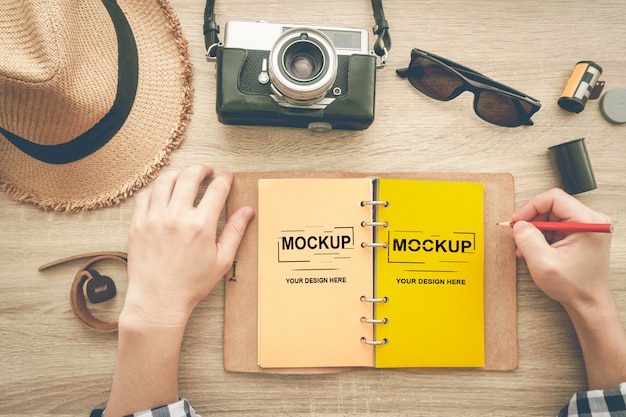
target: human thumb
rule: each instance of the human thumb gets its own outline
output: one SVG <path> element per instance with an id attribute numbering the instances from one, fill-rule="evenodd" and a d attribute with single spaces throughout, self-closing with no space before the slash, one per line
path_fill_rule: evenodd
<path id="1" fill-rule="evenodd" d="M 548 254 L 551 249 L 542 232 L 526 221 L 517 221 L 513 228 L 513 234 L 518 250 L 529 265 L 530 264 L 536 262 Z"/>

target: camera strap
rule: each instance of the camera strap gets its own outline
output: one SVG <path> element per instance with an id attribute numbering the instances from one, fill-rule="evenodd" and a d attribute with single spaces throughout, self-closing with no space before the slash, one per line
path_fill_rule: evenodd
<path id="1" fill-rule="evenodd" d="M 388 22 L 385 17 L 382 2 L 382 0 L 371 0 L 375 23 L 372 30 L 377 37 L 373 47 L 373 51 L 381 60 L 377 67 L 381 68 L 385 66 L 389 50 L 391 49 L 391 41 Z M 215 59 L 217 55 L 217 50 L 220 45 L 219 37 L 220 29 L 215 18 L 215 0 L 207 0 L 204 13 L 204 19 L 203 32 L 205 41 L 206 55 L 208 59 Z"/>
<path id="2" fill-rule="evenodd" d="M 373 29 L 373 33 L 378 36 L 373 47 L 374 53 L 380 57 L 381 61 L 378 67 L 380 68 L 385 67 L 389 49 L 391 49 L 391 41 L 388 22 L 385 17 L 382 2 L 382 0 L 371 0 L 375 22 Z"/>
<path id="3" fill-rule="evenodd" d="M 216 22 L 214 8 L 215 4 L 215 0 L 207 0 L 205 7 L 203 31 L 207 58 L 215 58 L 217 53 L 217 49 L 220 43 L 218 36 L 220 29 Z"/>

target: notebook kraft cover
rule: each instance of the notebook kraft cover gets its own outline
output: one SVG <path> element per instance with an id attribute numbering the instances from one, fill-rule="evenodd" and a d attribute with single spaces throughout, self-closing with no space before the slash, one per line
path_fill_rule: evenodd
<path id="1" fill-rule="evenodd" d="M 264 178 L 343 178 L 376 177 L 454 181 L 478 181 L 484 183 L 485 261 L 485 367 L 474 369 L 489 370 L 515 370 L 518 364 L 516 272 L 515 244 L 506 228 L 497 227 L 496 223 L 510 218 L 515 209 L 514 182 L 513 175 L 506 173 L 444 173 L 422 172 L 356 172 L 279 171 L 265 172 L 235 173 L 235 178 L 227 203 L 227 216 L 242 206 L 257 208 L 258 194 L 258 180 Z M 255 216 L 248 227 L 235 258 L 236 263 L 235 276 L 228 275 L 225 282 L 224 341 L 224 369 L 233 372 L 288 374 L 323 374 L 344 372 L 356 369 L 348 367 L 318 368 L 260 368 L 257 361 L 258 312 L 257 307 L 257 246 L 258 220 Z M 421 368 L 403 368 L 416 371 Z"/>

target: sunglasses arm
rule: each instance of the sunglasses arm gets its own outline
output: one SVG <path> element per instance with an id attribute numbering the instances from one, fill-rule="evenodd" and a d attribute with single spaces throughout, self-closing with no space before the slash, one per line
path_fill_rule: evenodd
<path id="1" fill-rule="evenodd" d="M 402 78 L 407 78 L 409 74 L 410 70 L 410 68 L 404 68 L 400 69 L 396 69 L 396 74 Z"/>

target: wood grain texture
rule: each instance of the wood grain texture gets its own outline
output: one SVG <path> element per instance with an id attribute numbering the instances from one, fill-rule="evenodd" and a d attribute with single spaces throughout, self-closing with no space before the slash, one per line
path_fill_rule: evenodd
<path id="1" fill-rule="evenodd" d="M 606 89 L 626 86 L 626 9 L 622 0 L 492 1 L 386 0 L 385 13 L 390 24 L 393 45 L 386 68 L 377 72 L 376 119 L 368 130 L 356 132 L 334 131 L 323 134 L 288 128 L 224 126 L 217 122 L 215 111 L 215 64 L 205 61 L 202 31 L 204 1 L 170 0 L 187 38 L 194 70 L 194 111 L 186 140 L 172 156 L 172 166 L 163 170 L 179 169 L 202 162 L 237 171 L 335 170 L 340 171 L 508 172 L 514 176 L 516 206 L 537 193 L 558 185 L 547 154 L 547 147 L 584 136 L 599 188 L 578 196 L 581 201 L 610 215 L 615 223 L 612 251 L 612 284 L 619 307 L 626 313 L 626 125 L 611 125 L 601 117 L 598 101 L 589 102 L 581 114 L 569 114 L 555 104 L 576 62 L 590 59 L 602 65 Z M 223 370 L 224 286 L 219 286 L 194 312 L 184 341 L 181 363 L 181 391 L 203 415 L 224 416 L 506 416 L 543 416 L 556 414 L 575 390 L 587 387 L 577 339 L 564 311 L 536 288 L 523 261 L 517 261 L 519 368 L 511 372 L 360 370 L 334 375 L 289 376 L 230 373 Z M 69 289 L 78 264 L 61 266 L 39 274 L 37 266 L 73 254 L 103 250 L 125 250 L 134 199 L 114 208 L 80 214 L 44 213 L 0 195 L 0 416 L 35 415 L 82 416 L 107 399 L 116 355 L 116 334 L 98 334 L 84 327 L 71 315 Z M 507 129 L 485 123 L 473 113 L 471 93 L 449 102 L 434 101 L 411 88 L 407 81 L 396 76 L 394 69 L 408 65 L 411 47 L 419 47 L 468 66 L 541 100 L 543 107 L 533 118 L 535 126 Z M 222 27 L 229 19 L 372 28 L 373 22 L 369 1 L 279 1 L 217 0 L 217 19 Z M 115 304 L 98 313 L 116 315 L 121 299 Z M 113 271 L 117 283 L 125 281 L 121 271 Z"/>

